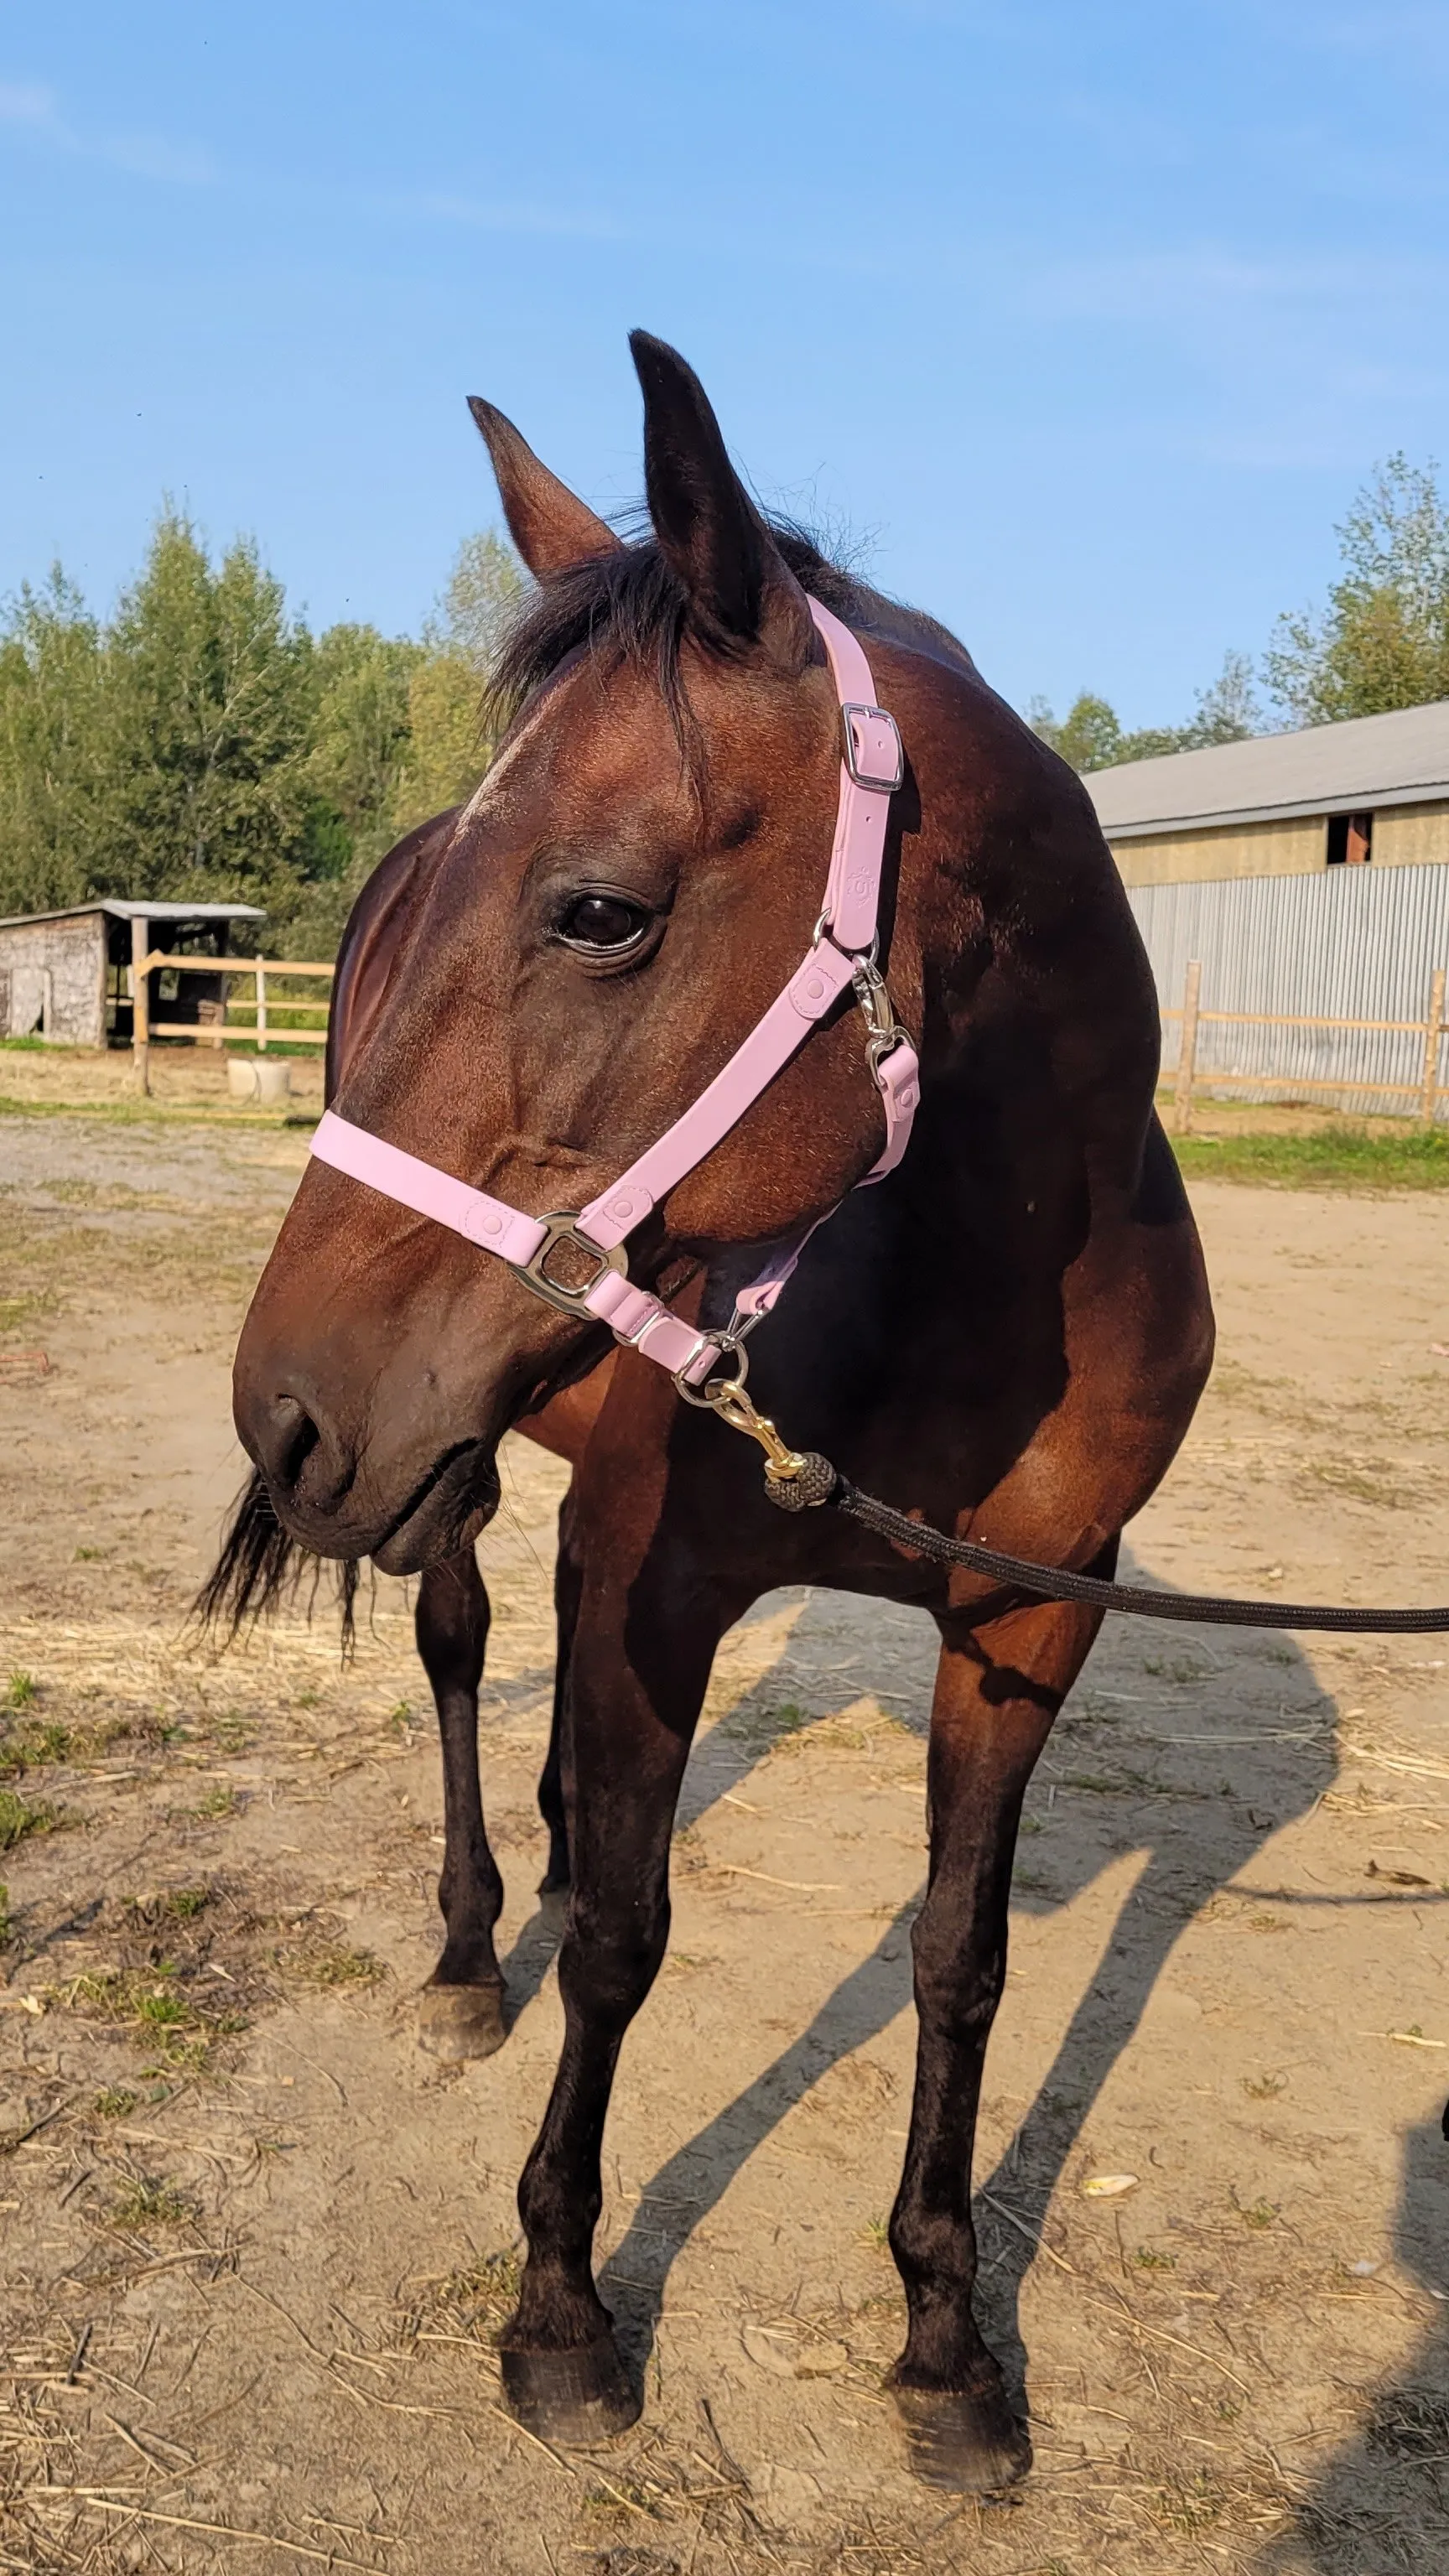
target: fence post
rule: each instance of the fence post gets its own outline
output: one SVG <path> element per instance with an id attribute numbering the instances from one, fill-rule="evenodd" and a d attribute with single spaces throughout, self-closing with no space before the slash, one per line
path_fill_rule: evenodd
<path id="1" fill-rule="evenodd" d="M 1183 1136 L 1191 1132 L 1193 1095 L 1198 1035 L 1201 962 L 1193 959 L 1187 965 L 1183 996 L 1181 1049 L 1175 1091 L 1174 1131 Z"/>
<path id="2" fill-rule="evenodd" d="M 149 1030 L 147 960 L 149 953 L 150 920 L 145 916 L 133 915 L 131 926 L 131 972 L 133 1023 L 133 1091 L 144 1096 L 149 1094 Z"/>
<path id="3" fill-rule="evenodd" d="M 1424 1035 L 1424 1052 L 1420 1107 L 1420 1120 L 1427 1125 L 1434 1125 L 1437 1109 L 1440 1036 L 1444 1020 L 1446 973 L 1442 967 L 1433 971 L 1428 1015 Z"/>
<path id="4" fill-rule="evenodd" d="M 266 984 L 263 958 L 259 954 L 255 959 L 256 1045 L 259 1052 L 266 1051 L 268 1042 Z"/>

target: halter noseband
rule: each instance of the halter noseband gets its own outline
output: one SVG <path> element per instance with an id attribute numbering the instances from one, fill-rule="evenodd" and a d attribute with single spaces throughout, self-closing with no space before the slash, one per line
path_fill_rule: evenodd
<path id="1" fill-rule="evenodd" d="M 823 641 L 840 703 L 843 743 L 838 812 L 824 901 L 813 944 L 787 985 L 698 1100 L 613 1184 L 581 1210 L 533 1218 L 326 1110 L 310 1150 L 319 1160 L 504 1259 L 535 1293 L 563 1312 L 609 1324 L 617 1340 L 670 1370 L 684 1395 L 699 1387 L 726 1351 L 743 1357 L 743 1337 L 775 1303 L 814 1227 L 783 1249 L 737 1300 L 729 1328 L 705 1332 L 686 1323 L 627 1276 L 626 1239 L 664 1198 L 732 1129 L 850 984 L 868 1023 L 867 1057 L 886 1112 L 886 1150 L 857 1186 L 868 1186 L 896 1168 L 906 1150 L 919 1097 L 918 1057 L 892 1006 L 876 961 L 881 870 L 890 799 L 904 777 L 904 754 L 896 721 L 876 704 L 869 661 L 853 633 L 813 597 L 809 610 Z M 567 1286 L 550 1274 L 548 1260 L 561 1242 L 594 1263 L 594 1274 L 584 1287 Z"/>

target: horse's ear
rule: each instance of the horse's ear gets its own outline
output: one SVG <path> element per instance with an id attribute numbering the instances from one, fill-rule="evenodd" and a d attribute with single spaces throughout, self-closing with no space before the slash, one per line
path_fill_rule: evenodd
<path id="1" fill-rule="evenodd" d="M 510 420 L 482 397 L 469 397 L 469 409 L 490 453 L 506 519 L 517 551 L 532 574 L 542 580 L 567 570 L 577 563 L 621 550 L 617 534 L 542 464 Z"/>
<path id="2" fill-rule="evenodd" d="M 729 460 L 716 416 L 694 372 L 672 347 L 637 329 L 629 341 L 644 398 L 646 491 L 649 512 L 662 551 L 687 588 L 692 621 L 712 643 L 737 648 L 764 642 L 779 658 L 798 668 L 811 656 L 813 631 L 806 599 Z"/>

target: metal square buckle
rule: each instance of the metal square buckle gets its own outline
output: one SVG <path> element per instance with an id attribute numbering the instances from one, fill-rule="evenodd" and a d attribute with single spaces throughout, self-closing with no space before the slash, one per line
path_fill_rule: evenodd
<path id="1" fill-rule="evenodd" d="M 606 1250 L 580 1231 L 578 1212 L 557 1212 L 537 1220 L 545 1228 L 544 1238 L 528 1261 L 515 1266 L 537 1294 L 561 1312 L 593 1319 L 585 1301 L 610 1270 L 627 1277 L 628 1255 L 622 1244 Z M 559 1243 L 565 1243 L 594 1263 L 593 1275 L 576 1288 L 550 1277 L 545 1264 Z"/>
<path id="2" fill-rule="evenodd" d="M 898 726 L 889 712 L 879 707 L 856 702 L 843 702 L 841 708 L 845 765 L 849 776 L 857 786 L 870 791 L 888 794 L 896 792 L 903 783 L 905 772 L 905 753 Z M 862 770 L 859 764 L 851 722 L 853 716 L 881 722 L 888 727 L 896 748 L 895 773 L 889 777 L 873 775 Z"/>

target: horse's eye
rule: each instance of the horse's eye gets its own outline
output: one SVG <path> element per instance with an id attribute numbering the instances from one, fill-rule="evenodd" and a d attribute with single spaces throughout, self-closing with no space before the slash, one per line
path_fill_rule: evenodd
<path id="1" fill-rule="evenodd" d="M 558 935 L 567 945 L 587 953 L 618 953 L 634 945 L 648 927 L 650 916 L 643 908 L 621 897 L 591 892 L 574 899 L 559 922 Z"/>

